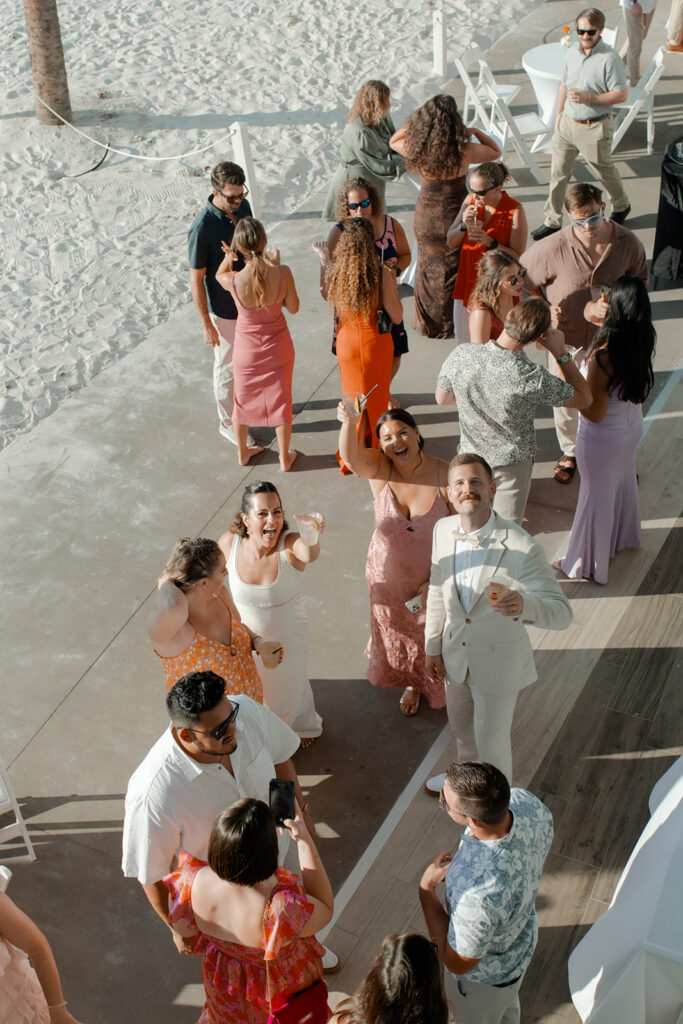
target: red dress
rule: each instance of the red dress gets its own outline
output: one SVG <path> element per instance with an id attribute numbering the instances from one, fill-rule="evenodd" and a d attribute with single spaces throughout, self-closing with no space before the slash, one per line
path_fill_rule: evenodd
<path id="1" fill-rule="evenodd" d="M 460 251 L 460 260 L 453 293 L 453 299 L 461 301 L 466 308 L 476 282 L 479 262 L 488 248 L 485 244 L 470 242 L 466 233 Z M 508 245 L 510 241 L 514 212 L 521 204 L 509 196 L 504 190 L 500 202 L 486 225 L 485 232 L 503 245 Z"/>
<path id="2" fill-rule="evenodd" d="M 393 341 L 390 333 L 380 335 L 377 324 L 377 315 L 373 312 L 370 316 L 358 314 L 340 312 L 336 347 L 341 376 L 342 393 L 353 392 L 367 395 L 376 384 L 377 386 L 367 400 L 368 433 L 365 439 L 360 437 L 362 418 L 358 426 L 359 444 L 365 442 L 367 447 L 378 448 L 379 443 L 375 435 L 375 426 L 379 418 L 388 408 L 393 352 Z M 338 455 L 342 472 L 349 472 Z"/>
<path id="3" fill-rule="evenodd" d="M 266 1024 L 269 1014 L 265 960 L 267 960 L 272 1010 L 279 1009 L 293 995 L 311 986 L 322 977 L 323 948 L 314 937 L 299 937 L 314 910 L 297 876 L 282 868 L 277 868 L 278 881 L 270 901 L 264 925 L 265 946 L 250 947 L 216 938 L 200 932 L 194 952 L 202 956 L 202 975 L 207 999 L 197 1024 Z M 171 924 L 182 922 L 198 931 L 191 904 L 191 890 L 196 874 L 207 863 L 181 851 L 178 869 L 164 877 L 163 882 L 169 889 L 171 908 L 169 917 Z"/>

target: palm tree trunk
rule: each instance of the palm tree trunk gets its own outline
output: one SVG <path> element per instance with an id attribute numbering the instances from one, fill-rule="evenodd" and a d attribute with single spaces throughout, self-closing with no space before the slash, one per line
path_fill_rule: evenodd
<path id="1" fill-rule="evenodd" d="M 24 0 L 24 4 L 31 64 L 35 91 L 47 105 L 68 122 L 73 120 L 68 87 L 56 0 Z M 35 105 L 37 118 L 46 124 L 57 125 L 63 123 L 36 99 Z"/>

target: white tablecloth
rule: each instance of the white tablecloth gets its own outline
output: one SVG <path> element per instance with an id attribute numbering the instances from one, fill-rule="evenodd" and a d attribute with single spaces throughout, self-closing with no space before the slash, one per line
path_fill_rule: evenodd
<path id="1" fill-rule="evenodd" d="M 532 147 L 532 151 L 549 151 L 552 133 L 554 126 L 565 48 L 561 42 L 538 45 L 523 54 L 522 65 L 530 80 L 537 100 L 539 115 L 548 128 L 549 133 L 545 140 L 540 140 Z"/>
<path id="2" fill-rule="evenodd" d="M 683 758 L 679 758 L 653 789 L 650 800 L 651 818 L 639 839 L 623 872 L 609 908 L 579 943 L 569 959 L 569 983 L 574 1004 L 585 1024 L 683 1024 Z"/>

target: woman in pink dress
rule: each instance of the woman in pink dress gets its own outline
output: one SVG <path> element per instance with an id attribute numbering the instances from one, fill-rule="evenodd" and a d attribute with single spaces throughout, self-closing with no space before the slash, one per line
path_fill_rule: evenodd
<path id="1" fill-rule="evenodd" d="M 278 844 L 275 819 L 267 804 L 249 797 L 239 801 L 221 813 L 213 827 L 208 848 L 208 864 L 181 851 L 178 869 L 163 878 L 170 894 L 170 924 L 183 937 L 199 935 L 194 952 L 201 955 L 206 1001 L 198 1024 L 266 1024 L 271 1010 L 279 1010 L 289 998 L 315 985 L 322 977 L 322 948 L 314 935 L 332 919 L 333 893 L 315 845 L 305 826 L 299 806 L 294 819 L 284 822 L 296 844 L 300 866 L 306 877 L 305 886 L 294 873 L 278 867 Z"/>
<path id="2" fill-rule="evenodd" d="M 52 951 L 46 937 L 33 922 L 4 892 L 0 892 L 0 1023 L 5 1024 L 79 1024 L 68 1010 L 63 994 L 59 975 Z"/>
<path id="3" fill-rule="evenodd" d="M 263 451 L 261 446 L 247 447 L 249 425 L 274 425 L 279 451 L 280 468 L 284 473 L 290 470 L 298 454 L 289 448 L 292 420 L 292 376 L 295 356 L 291 336 L 281 307 L 294 314 L 299 310 L 299 300 L 290 267 L 280 265 L 279 250 L 273 249 L 266 255 L 267 237 L 263 225 L 250 216 L 238 221 L 231 246 L 244 257 L 245 267 L 237 273 L 232 273 L 233 249 L 222 242 L 225 257 L 216 273 L 216 280 L 233 295 L 238 311 L 233 355 L 234 389 L 233 422 L 240 464 L 246 466 L 253 456 Z"/>
<path id="4" fill-rule="evenodd" d="M 399 705 L 404 715 L 415 715 L 423 693 L 432 707 L 443 707 L 445 703 L 444 684 L 432 682 L 425 670 L 424 632 L 426 593 L 430 575 L 433 528 L 437 519 L 452 514 L 446 495 L 448 463 L 423 453 L 424 441 L 412 416 L 403 409 L 386 411 L 377 421 L 376 432 L 381 451 L 359 446 L 355 425 L 343 401 L 338 407 L 338 418 L 342 423 L 339 446 L 342 459 L 356 475 L 368 478 L 374 496 L 375 530 L 369 548 L 366 573 L 371 605 L 371 635 L 366 651 L 369 661 L 367 677 L 372 684 L 380 688 L 405 687 Z"/>
<path id="5" fill-rule="evenodd" d="M 620 549 L 641 546 L 641 530 L 635 456 L 643 431 L 642 405 L 654 383 L 652 360 L 656 337 L 647 290 L 640 278 L 623 275 L 611 288 L 607 313 L 603 324 L 597 333 L 585 367 L 593 403 L 580 412 L 576 452 L 581 481 L 576 511 L 565 557 L 557 565 L 571 579 L 593 578 L 596 583 L 607 584 L 609 562 Z"/>

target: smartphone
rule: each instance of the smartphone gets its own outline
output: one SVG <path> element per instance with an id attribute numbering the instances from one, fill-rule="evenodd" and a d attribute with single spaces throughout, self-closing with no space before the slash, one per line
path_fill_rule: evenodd
<path id="1" fill-rule="evenodd" d="M 406 607 L 411 613 L 415 613 L 421 609 L 423 604 L 423 599 L 421 594 L 417 594 L 404 603 Z"/>
<path id="2" fill-rule="evenodd" d="M 284 820 L 295 818 L 295 792 L 294 781 L 276 778 L 269 781 L 269 804 L 278 826 L 284 826 Z"/>

